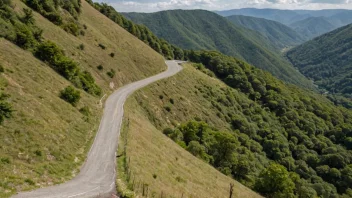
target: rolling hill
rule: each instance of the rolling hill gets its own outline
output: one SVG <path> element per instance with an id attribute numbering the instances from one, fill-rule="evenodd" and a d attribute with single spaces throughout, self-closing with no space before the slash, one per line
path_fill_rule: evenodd
<path id="1" fill-rule="evenodd" d="M 348 25 L 318 37 L 287 52 L 287 56 L 292 63 L 306 76 L 314 80 L 316 84 L 325 89 L 331 93 L 340 93 L 350 97 L 352 93 L 351 80 L 351 76 L 352 66 L 351 62 L 352 58 L 352 25 Z"/>
<path id="2" fill-rule="evenodd" d="M 278 50 L 264 36 L 257 32 L 234 25 L 229 21 L 222 17 L 209 11 L 199 10 L 183 11 L 185 10 L 173 10 L 147 14 L 139 13 L 123 13 L 126 17 L 139 24 L 144 24 L 155 34 L 173 44 L 185 49 L 200 50 L 200 49 L 211 50 L 217 50 L 225 54 L 230 55 L 245 60 L 259 68 L 261 68 L 288 82 L 309 88 L 313 86 L 282 57 L 277 52 Z"/>
<path id="3" fill-rule="evenodd" d="M 302 43 L 306 40 L 304 36 L 302 36 L 289 27 L 275 21 L 260 18 L 238 15 L 227 16 L 226 18 L 236 25 L 245 27 L 246 28 L 257 31 L 261 33 L 267 37 L 270 41 L 272 43 L 276 46 L 282 49 L 288 47 L 295 46 Z"/>

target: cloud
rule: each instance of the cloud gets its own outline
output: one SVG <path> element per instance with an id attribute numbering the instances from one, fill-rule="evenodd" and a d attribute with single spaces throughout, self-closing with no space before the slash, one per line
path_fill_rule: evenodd
<path id="1" fill-rule="evenodd" d="M 352 0 L 95 0 L 98 2 L 105 2 L 115 7 L 118 11 L 125 12 L 153 12 L 162 10 L 175 9 L 195 9 L 218 10 L 224 10 L 248 7 L 263 8 L 293 9 L 336 9 L 340 8 L 345 9 L 352 9 Z"/>

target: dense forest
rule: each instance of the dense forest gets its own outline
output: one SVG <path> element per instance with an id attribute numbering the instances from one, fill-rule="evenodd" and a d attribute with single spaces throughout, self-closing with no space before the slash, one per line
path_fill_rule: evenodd
<path id="1" fill-rule="evenodd" d="M 183 124 L 173 129 L 165 129 L 164 133 L 180 145 L 196 156 L 211 164 L 225 174 L 229 175 L 267 197 L 340 197 L 352 197 L 352 160 L 352 113 L 348 110 L 341 107 L 337 107 L 328 100 L 318 94 L 305 91 L 292 85 L 287 85 L 276 79 L 266 72 L 255 68 L 246 63 L 216 52 L 191 51 L 186 53 L 190 60 L 197 63 L 195 66 L 203 71 L 210 70 L 220 79 L 234 89 L 203 89 L 199 91 L 208 97 L 214 106 L 219 110 L 219 116 L 226 120 L 232 127 L 232 131 L 221 131 L 200 121 L 192 121 Z M 246 94 L 248 99 L 239 99 L 237 91 Z"/>
<path id="2" fill-rule="evenodd" d="M 233 23 L 237 25 L 245 27 L 249 29 L 254 30 L 259 32 L 268 38 L 277 48 L 282 49 L 300 44 L 304 42 L 306 38 L 289 27 L 278 22 L 261 18 L 252 17 L 248 16 L 237 15 L 227 16 L 226 18 Z"/>
<path id="3" fill-rule="evenodd" d="M 277 77 L 287 82 L 308 88 L 313 88 L 311 83 L 290 64 L 286 59 L 281 56 L 280 51 L 282 48 L 277 46 L 266 37 L 258 32 L 234 24 L 225 18 L 211 12 L 203 10 L 171 10 L 152 13 L 124 13 L 122 14 L 133 21 L 133 22 L 146 25 L 154 34 L 181 48 L 189 50 L 217 50 L 224 54 L 238 58 L 247 62 L 257 67 L 268 71 Z"/>
<path id="4" fill-rule="evenodd" d="M 338 96 L 331 96 L 331 98 L 348 106 L 351 107 L 351 103 L 346 100 L 341 100 L 341 95 L 351 99 L 352 91 L 351 75 L 352 63 L 352 25 L 348 25 L 307 42 L 287 52 L 287 56 L 294 66 L 298 68 L 302 73 L 313 80 L 323 91 L 333 94 Z"/>

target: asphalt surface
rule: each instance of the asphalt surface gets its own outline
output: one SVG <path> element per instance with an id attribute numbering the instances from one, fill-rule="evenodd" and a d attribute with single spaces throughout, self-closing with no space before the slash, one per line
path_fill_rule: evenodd
<path id="1" fill-rule="evenodd" d="M 116 154 L 120 132 L 124 111 L 123 107 L 126 100 L 130 94 L 137 90 L 154 82 L 174 75 L 183 69 L 178 63 L 182 63 L 177 61 L 166 61 L 168 68 L 166 71 L 159 74 L 140 81 L 129 84 L 115 91 L 107 100 L 105 104 L 104 113 L 96 137 L 85 162 L 81 169 L 80 173 L 73 179 L 64 184 L 43 188 L 28 192 L 22 192 L 14 196 L 16 198 L 49 198 L 96 197 L 112 197 L 115 191 L 116 169 Z"/>

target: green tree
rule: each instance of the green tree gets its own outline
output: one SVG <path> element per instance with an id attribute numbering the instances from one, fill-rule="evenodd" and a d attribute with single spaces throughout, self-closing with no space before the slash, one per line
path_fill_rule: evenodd
<path id="1" fill-rule="evenodd" d="M 276 198 L 277 197 L 284 198 L 294 197 L 295 184 L 290 177 L 290 175 L 286 168 L 278 164 L 274 163 L 271 163 L 265 170 L 261 172 L 258 179 L 255 184 L 255 190 L 256 190 L 264 196 Z"/>
<path id="2" fill-rule="evenodd" d="M 72 106 L 76 106 L 80 99 L 81 98 L 80 93 L 79 91 L 74 89 L 74 87 L 70 86 L 67 87 L 63 90 L 60 92 L 60 98 L 61 98 L 72 105 Z"/>
<path id="3" fill-rule="evenodd" d="M 2 124 L 5 119 L 6 118 L 10 118 L 12 114 L 13 110 L 11 105 L 7 100 L 9 97 L 9 95 L 5 94 L 0 92 L 0 124 Z"/>

